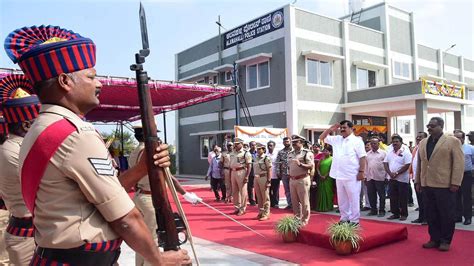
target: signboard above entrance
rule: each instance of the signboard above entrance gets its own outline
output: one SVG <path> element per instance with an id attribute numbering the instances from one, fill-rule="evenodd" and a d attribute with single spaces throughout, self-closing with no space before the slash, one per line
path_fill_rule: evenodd
<path id="1" fill-rule="evenodd" d="M 226 49 L 260 36 L 264 35 L 273 31 L 284 27 L 284 16 L 283 9 L 279 9 L 247 23 L 224 33 L 223 37 L 224 49 Z"/>

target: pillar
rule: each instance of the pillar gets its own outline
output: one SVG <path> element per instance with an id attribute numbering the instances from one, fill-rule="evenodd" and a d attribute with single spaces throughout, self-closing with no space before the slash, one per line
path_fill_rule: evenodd
<path id="1" fill-rule="evenodd" d="M 421 131 L 426 132 L 426 125 L 428 122 L 428 107 L 426 98 L 421 100 L 416 100 L 415 102 L 416 116 L 416 132 L 420 132 Z"/>
<path id="2" fill-rule="evenodd" d="M 464 109 L 464 105 L 461 105 L 461 107 L 460 111 L 454 111 L 454 128 L 457 129 L 462 129 L 463 125 Z"/>

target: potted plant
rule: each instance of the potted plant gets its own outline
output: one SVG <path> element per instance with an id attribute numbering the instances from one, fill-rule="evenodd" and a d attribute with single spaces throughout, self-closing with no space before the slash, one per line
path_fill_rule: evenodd
<path id="1" fill-rule="evenodd" d="M 276 232 L 280 234 L 282 237 L 283 241 L 287 243 L 296 241 L 297 234 L 298 234 L 300 229 L 302 226 L 301 220 L 295 216 L 288 215 L 278 220 L 278 221 L 275 228 Z"/>
<path id="2" fill-rule="evenodd" d="M 335 249 L 337 254 L 342 255 L 346 255 L 351 254 L 353 250 L 357 251 L 360 247 L 360 243 L 363 239 L 360 234 L 361 229 L 359 225 L 347 222 L 335 222 L 329 225 L 327 230 L 329 234 L 330 238 L 330 243 Z"/>

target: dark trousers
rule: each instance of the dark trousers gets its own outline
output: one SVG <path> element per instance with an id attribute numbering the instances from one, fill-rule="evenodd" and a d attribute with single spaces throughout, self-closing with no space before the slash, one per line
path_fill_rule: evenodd
<path id="1" fill-rule="evenodd" d="M 416 194 L 416 198 L 417 198 L 419 212 L 418 219 L 422 221 L 426 221 L 426 213 L 424 204 L 423 197 L 421 192 L 416 192 L 415 190 Z"/>
<path id="2" fill-rule="evenodd" d="M 465 171 L 463 177 L 462 183 L 460 188 L 457 192 L 456 199 L 456 220 L 460 220 L 463 216 L 466 219 L 472 219 L 472 197 L 471 193 L 472 189 L 472 175 L 471 171 Z"/>
<path id="3" fill-rule="evenodd" d="M 225 199 L 226 195 L 226 189 L 224 181 L 224 178 L 212 178 L 211 176 L 211 186 L 217 200 L 218 199 Z M 219 189 L 220 189 L 222 193 L 222 198 L 219 194 Z"/>
<path id="4" fill-rule="evenodd" d="M 449 188 L 442 188 L 422 187 L 423 201 L 424 201 L 427 221 L 430 236 L 430 240 L 439 243 L 445 243 L 449 244 L 451 243 L 455 228 L 455 215 L 456 193 L 450 191 Z"/>
<path id="5" fill-rule="evenodd" d="M 410 183 L 412 181 L 409 181 L 408 192 L 408 204 L 414 204 L 413 195 L 413 190 Z"/>
<path id="6" fill-rule="evenodd" d="M 254 175 L 250 175 L 249 178 L 247 185 L 248 199 L 249 203 L 255 203 L 254 190 Z"/>
<path id="7" fill-rule="evenodd" d="M 371 208 L 371 211 L 376 213 L 377 211 L 377 196 L 378 194 L 379 202 L 379 206 L 378 210 L 382 212 L 385 212 L 385 199 L 386 201 L 385 192 L 385 181 L 381 181 L 371 180 L 366 183 L 367 187 L 369 200 Z"/>
<path id="8" fill-rule="evenodd" d="M 407 217 L 408 215 L 408 189 L 409 185 L 408 183 L 400 182 L 395 180 L 391 180 L 389 181 L 390 193 L 390 204 L 391 212 L 395 215 Z"/>
<path id="9" fill-rule="evenodd" d="M 272 207 L 280 205 L 279 204 L 279 193 L 280 183 L 280 179 L 276 178 L 278 179 L 271 179 L 270 194 L 270 204 Z"/>

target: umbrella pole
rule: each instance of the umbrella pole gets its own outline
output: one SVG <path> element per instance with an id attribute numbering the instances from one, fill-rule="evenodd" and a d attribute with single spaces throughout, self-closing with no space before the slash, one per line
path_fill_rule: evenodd
<path id="1" fill-rule="evenodd" d="M 163 119 L 164 127 L 163 125 L 164 137 L 164 143 L 168 143 L 167 140 L 167 136 L 166 121 L 166 111 L 163 111 Z"/>

